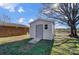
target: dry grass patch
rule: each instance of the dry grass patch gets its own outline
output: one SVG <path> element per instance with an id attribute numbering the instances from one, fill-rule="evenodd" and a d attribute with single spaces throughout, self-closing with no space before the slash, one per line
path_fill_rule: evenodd
<path id="1" fill-rule="evenodd" d="M 13 42 L 22 40 L 30 37 L 27 35 L 19 35 L 21 36 L 17 36 L 5 37 L 1 37 L 0 40 L 0 44 L 4 44 L 9 42 Z"/>

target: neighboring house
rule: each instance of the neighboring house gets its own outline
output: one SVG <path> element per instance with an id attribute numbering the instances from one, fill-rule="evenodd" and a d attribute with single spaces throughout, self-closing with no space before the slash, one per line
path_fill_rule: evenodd
<path id="1" fill-rule="evenodd" d="M 55 28 L 53 27 L 55 26 L 54 21 L 50 20 L 40 19 L 38 19 L 30 23 L 30 37 L 33 38 L 35 39 L 33 40 L 38 40 L 42 39 L 46 40 L 50 40 L 54 39 Z"/>
<path id="2" fill-rule="evenodd" d="M 2 37 L 7 36 L 11 36 L 20 35 L 27 34 L 28 31 L 29 33 L 29 28 L 27 26 L 19 24 L 12 23 L 8 23 L 4 22 L 6 23 L 0 23 L 0 37 L 4 36 Z"/>

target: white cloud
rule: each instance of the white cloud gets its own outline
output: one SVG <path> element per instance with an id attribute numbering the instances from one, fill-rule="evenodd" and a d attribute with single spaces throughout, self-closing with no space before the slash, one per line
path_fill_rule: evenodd
<path id="1" fill-rule="evenodd" d="M 24 12 L 24 9 L 21 7 L 19 7 L 18 12 L 20 13 Z"/>
<path id="2" fill-rule="evenodd" d="M 26 18 L 20 17 L 22 18 L 19 18 L 18 22 L 21 23 L 23 23 L 25 19 Z"/>
<path id="3" fill-rule="evenodd" d="M 28 22 L 30 23 L 34 21 L 35 20 L 31 18 Z"/>
<path id="4" fill-rule="evenodd" d="M 16 10 L 16 6 L 19 4 L 11 3 L 0 3 L 0 7 L 1 7 L 9 11 L 10 12 L 15 12 Z"/>
<path id="5" fill-rule="evenodd" d="M 20 6 L 18 7 L 19 4 L 13 3 L 0 3 L 0 7 L 5 9 L 9 11 L 10 12 L 16 12 L 16 11 L 20 13 L 24 12 L 24 9 L 21 7 Z M 17 6 L 18 9 L 16 9 Z"/>

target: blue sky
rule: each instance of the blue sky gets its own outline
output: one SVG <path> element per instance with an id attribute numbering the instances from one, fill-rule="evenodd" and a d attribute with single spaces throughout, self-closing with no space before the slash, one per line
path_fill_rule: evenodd
<path id="1" fill-rule="evenodd" d="M 26 25 L 30 22 L 39 17 L 40 15 L 40 10 L 42 6 L 41 4 L 36 4 L 30 3 L 32 4 L 28 3 L 23 3 L 25 4 L 21 3 L 13 4 L 8 3 L 10 4 L 6 3 L 8 4 L 0 4 L 0 15 L 4 15 L 3 14 L 7 15 L 11 18 L 10 22 L 23 24 Z"/>
<path id="2" fill-rule="evenodd" d="M 41 16 L 40 13 L 41 15 L 40 11 L 43 6 L 41 5 L 43 4 L 37 3 L 0 3 L 0 15 L 7 15 L 11 18 L 10 21 L 10 22 L 15 23 L 19 23 L 25 25 L 29 25 L 29 23 L 38 18 Z M 65 28 L 68 26 L 64 26 L 58 23 L 54 26 L 57 28 Z M 43 17 L 44 17 L 44 16 L 43 15 Z"/>

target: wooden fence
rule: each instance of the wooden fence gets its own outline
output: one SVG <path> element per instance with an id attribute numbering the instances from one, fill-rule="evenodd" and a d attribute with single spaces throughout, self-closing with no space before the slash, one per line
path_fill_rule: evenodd
<path id="1" fill-rule="evenodd" d="M 12 36 L 23 35 L 28 33 L 29 32 L 29 28 L 27 27 L 22 27 L 10 26 L 0 26 L 0 37 Z"/>

